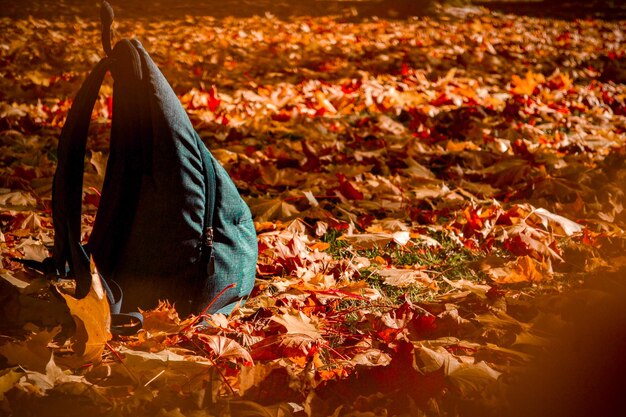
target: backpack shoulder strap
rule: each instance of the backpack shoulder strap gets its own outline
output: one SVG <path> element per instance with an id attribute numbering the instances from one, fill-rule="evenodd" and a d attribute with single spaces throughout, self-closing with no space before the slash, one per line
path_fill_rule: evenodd
<path id="1" fill-rule="evenodd" d="M 55 231 L 55 238 L 53 256 L 57 270 L 64 276 L 67 264 L 76 276 L 77 285 L 76 296 L 81 299 L 88 293 L 91 286 L 91 275 L 89 269 L 89 259 L 84 260 L 80 255 L 81 217 L 84 162 L 88 132 L 92 112 L 103 79 L 110 66 L 110 58 L 104 58 L 96 66 L 82 85 L 71 107 L 66 121 L 60 136 L 57 155 L 58 161 L 53 183 L 53 219 Z"/>
<path id="2" fill-rule="evenodd" d="M 81 253 L 86 256 L 80 242 L 83 176 L 86 145 L 91 116 L 104 77 L 111 67 L 111 30 L 114 14 L 110 5 L 104 0 L 100 11 L 103 48 L 108 56 L 101 59 L 83 83 L 72 104 L 60 136 L 57 153 L 57 166 L 54 177 L 52 191 L 53 219 L 55 234 L 53 257 L 57 272 L 66 276 L 67 265 L 76 276 L 76 296 L 81 299 L 89 292 L 91 285 L 91 275 L 89 269 L 89 259 L 85 260 Z"/>
<path id="3" fill-rule="evenodd" d="M 103 80 L 116 58 L 107 57 L 100 60 L 80 88 L 70 109 L 59 139 L 57 155 L 57 168 L 54 176 L 52 193 L 53 209 L 53 219 L 55 234 L 53 257 L 57 272 L 65 276 L 68 265 L 76 281 L 75 298 L 84 298 L 90 290 L 92 283 L 89 257 L 81 243 L 81 221 L 84 162 L 88 132 L 94 106 Z M 113 282 L 111 287 L 104 278 L 99 276 L 107 295 L 112 315 L 111 331 L 116 334 L 133 334 L 142 326 L 143 317 L 138 313 L 119 314 L 122 299 L 121 289 Z M 113 12 L 106 0 L 102 5 L 101 13 L 103 46 L 108 55 L 112 55 L 110 28 L 113 18 Z M 137 59 L 131 59 L 133 70 L 137 72 Z"/>

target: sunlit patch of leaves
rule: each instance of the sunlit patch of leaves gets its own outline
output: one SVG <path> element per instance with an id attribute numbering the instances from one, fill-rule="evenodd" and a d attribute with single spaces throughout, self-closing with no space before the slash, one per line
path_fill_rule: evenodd
<path id="1" fill-rule="evenodd" d="M 199 416 L 253 411 L 265 415 L 457 415 L 468 402 L 482 412 L 499 403 L 498 390 L 545 347 L 552 330 L 568 325 L 568 294 L 580 286 L 626 264 L 624 195 L 626 112 L 622 66 L 625 56 L 619 23 L 589 19 L 575 22 L 489 14 L 480 9 L 453 19 L 375 20 L 351 23 L 333 18 L 279 20 L 272 16 L 216 21 L 203 15 L 142 25 L 120 20 L 119 32 L 140 37 L 177 91 L 198 133 L 230 174 L 254 213 L 259 239 L 258 281 L 250 300 L 230 317 L 179 318 L 174 307 L 165 303 L 146 313 L 145 329 L 135 337 L 93 341 L 105 355 L 79 371 L 64 361 L 73 348 L 71 316 L 43 279 L 29 275 L 12 257 L 42 258 L 52 245 L 50 188 L 56 162 L 54 149 L 73 94 L 93 63 L 99 40 L 98 25 L 83 21 L 3 20 L 0 93 L 0 300 L 8 307 L 0 309 L 1 349 L 14 366 L 0 371 L 0 401 L 36 407 L 75 391 L 92 414 Z M 95 215 L 109 143 L 111 89 L 107 80 L 95 108 L 86 164 L 83 229 L 86 238 Z M 55 324 L 64 329 L 53 338 Z"/>

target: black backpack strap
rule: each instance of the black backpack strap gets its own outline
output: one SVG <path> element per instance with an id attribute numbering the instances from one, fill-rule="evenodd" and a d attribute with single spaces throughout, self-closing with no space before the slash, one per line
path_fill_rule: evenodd
<path id="1" fill-rule="evenodd" d="M 75 298 L 83 298 L 89 293 L 92 281 L 89 256 L 80 242 L 81 228 L 82 195 L 84 162 L 88 132 L 94 105 L 104 78 L 115 58 L 107 57 L 101 60 L 83 83 L 71 107 L 60 137 L 58 147 L 58 162 L 53 183 L 53 218 L 55 233 L 53 257 L 57 271 L 65 276 L 67 264 L 76 281 Z M 111 307 L 112 319 L 111 331 L 115 334 L 133 334 L 142 326 L 143 318 L 139 313 L 120 314 L 122 295 L 121 289 L 113 282 L 107 282 L 101 275 L 100 277 Z M 111 52 L 110 26 L 113 19 L 113 12 L 108 3 L 103 2 L 101 13 L 103 34 L 102 39 L 104 49 L 107 53 Z M 136 58 L 132 63 L 136 71 L 139 63 Z"/>
<path id="2" fill-rule="evenodd" d="M 53 183 L 52 197 L 53 205 L 53 220 L 55 231 L 55 238 L 53 256 L 57 270 L 64 276 L 67 264 L 75 276 L 76 282 L 76 297 L 81 298 L 87 295 L 91 286 L 91 275 L 89 267 L 89 259 L 84 252 L 80 243 L 81 229 L 82 194 L 84 163 L 87 137 L 92 113 L 103 79 L 110 66 L 110 58 L 104 58 L 96 66 L 82 85 L 70 109 L 60 136 L 57 153 L 58 161 Z"/>

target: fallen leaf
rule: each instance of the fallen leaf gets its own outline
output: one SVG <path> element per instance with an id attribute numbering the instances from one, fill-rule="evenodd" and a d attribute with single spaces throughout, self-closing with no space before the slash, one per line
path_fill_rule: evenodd
<path id="1" fill-rule="evenodd" d="M 487 269 L 486 272 L 496 284 L 511 284 L 523 282 L 539 282 L 551 279 L 552 277 L 551 271 L 545 266 L 540 263 L 529 256 L 522 256 L 502 267 L 497 268 Z"/>
<path id="2" fill-rule="evenodd" d="M 373 271 L 376 274 L 382 278 L 385 284 L 397 287 L 404 288 L 419 284 L 424 285 L 430 289 L 436 291 L 438 287 L 435 281 L 423 270 L 409 269 L 401 269 L 387 268 L 385 269 L 380 269 Z"/>
<path id="3" fill-rule="evenodd" d="M 259 198 L 248 200 L 247 202 L 256 222 L 262 222 L 288 219 L 299 213 L 295 206 L 280 199 L 269 199 Z"/>
<path id="4" fill-rule="evenodd" d="M 5 189 L 0 189 L 0 206 L 11 207 L 9 206 L 22 207 L 33 207 L 37 205 L 37 201 L 31 194 L 31 193 L 19 191 L 12 191 Z"/>
<path id="5" fill-rule="evenodd" d="M 77 383 L 83 387 L 92 385 L 82 376 L 78 375 L 74 375 L 68 372 L 63 371 L 54 361 L 54 356 L 50 356 L 43 372 L 30 371 L 26 371 L 24 376 L 16 383 L 21 387 L 28 389 L 28 386 L 33 387 L 28 390 L 37 392 L 41 395 L 59 385 Z"/>
<path id="6" fill-rule="evenodd" d="M 541 208 L 533 210 L 533 214 L 539 216 L 544 227 L 548 228 L 549 225 L 553 225 L 553 230 L 559 231 L 558 232 L 567 236 L 571 236 L 582 231 L 584 227 L 562 216 L 557 215 L 548 211 L 548 210 Z"/>
<path id="7" fill-rule="evenodd" d="M 68 307 L 76 325 L 76 332 L 74 336 L 74 343 L 73 348 L 75 356 L 71 360 L 84 363 L 100 361 L 107 341 L 111 339 L 112 336 L 109 330 L 111 322 L 110 307 L 100 280 L 100 277 L 92 262 L 92 284 L 89 292 L 83 299 L 77 299 L 70 295 L 59 291 L 59 293 L 65 301 Z"/>
<path id="8" fill-rule="evenodd" d="M 310 337 L 313 339 L 321 339 L 322 337 L 319 329 L 310 317 L 306 316 L 302 311 L 294 311 L 292 312 L 288 312 L 281 315 L 272 316 L 271 320 L 283 325 L 287 331 L 287 334 L 302 334 Z"/>
<path id="9" fill-rule="evenodd" d="M 14 386 L 19 380 L 23 376 L 23 372 L 18 370 L 20 368 L 8 368 L 0 371 L 0 401 L 4 401 L 5 397 L 5 393 L 14 387 Z"/>
<path id="10" fill-rule="evenodd" d="M 502 373 L 496 371 L 483 361 L 476 364 L 461 364 L 448 375 L 451 384 L 457 388 L 463 395 L 477 395 L 481 394 L 487 389 L 491 387 L 495 392 L 495 385 Z"/>
<path id="11" fill-rule="evenodd" d="M 248 351 L 235 341 L 224 336 L 199 334 L 198 338 L 208 346 L 219 358 L 223 358 L 231 360 L 242 360 L 247 364 L 253 364 L 253 360 Z"/>
<path id="12" fill-rule="evenodd" d="M 182 329 L 186 328 L 193 319 L 191 317 L 183 321 L 179 317 L 174 307 L 169 303 L 161 301 L 156 308 L 146 311 L 141 311 L 144 319 L 142 329 L 148 332 L 157 333 L 161 332 L 167 334 L 178 334 Z"/>
<path id="13" fill-rule="evenodd" d="M 37 372 L 45 372 L 46 367 L 51 360 L 52 350 L 49 346 L 55 336 L 62 330 L 59 326 L 51 330 L 41 330 L 28 337 L 25 341 L 8 343 L 0 345 L 0 355 L 4 356 L 10 365 L 19 365 L 29 370 Z"/>
<path id="14" fill-rule="evenodd" d="M 530 71 L 528 71 L 523 79 L 517 75 L 514 74 L 512 77 L 512 83 L 513 87 L 512 91 L 516 94 L 525 95 L 533 95 L 535 88 L 542 83 L 545 82 L 545 77 L 541 74 L 534 73 Z"/>

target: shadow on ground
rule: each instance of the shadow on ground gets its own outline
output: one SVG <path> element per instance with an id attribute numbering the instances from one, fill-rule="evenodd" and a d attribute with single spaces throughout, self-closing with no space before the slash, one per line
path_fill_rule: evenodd
<path id="1" fill-rule="evenodd" d="M 152 0 L 109 0 L 120 18 L 151 18 L 158 16 L 167 19 L 179 18 L 187 15 L 198 16 L 212 16 L 219 19 L 230 16 L 239 17 L 248 17 L 270 13 L 285 20 L 291 16 L 311 16 L 342 15 L 355 20 L 377 16 L 384 18 L 402 18 L 425 15 L 437 15 L 436 3 L 444 3 L 457 7 L 482 6 L 499 12 L 540 17 L 567 19 L 587 18 L 592 17 L 602 19 L 626 19 L 626 6 L 617 1 L 599 0 L 592 1 L 572 0 L 563 1 L 549 0 L 502 1 L 484 0 L 448 0 L 444 1 L 426 0 L 301 0 L 295 1 L 279 0 Z M 75 16 L 80 18 L 97 19 L 99 15 L 99 0 L 28 0 L 22 1 L 0 0 L 0 17 L 21 18 L 33 17 L 51 19 Z"/>
<path id="2" fill-rule="evenodd" d="M 248 17 L 270 13 L 281 18 L 287 18 L 291 16 L 307 16 L 342 15 L 370 17 L 375 15 L 383 17 L 402 17 L 429 14 L 433 12 L 433 0 L 323 0 L 300 0 L 296 1 L 278 0 L 274 1 L 268 0 L 154 0 L 150 1 L 128 0 L 108 0 L 120 18 L 128 16 L 133 18 L 159 16 L 166 18 L 173 18 L 189 15 L 223 18 L 230 16 L 239 17 Z M 75 0 L 34 0 L 19 2 L 0 0 L 0 16 L 23 18 L 30 16 L 41 18 L 67 17 L 72 15 L 84 18 L 97 17 L 99 1 Z"/>

